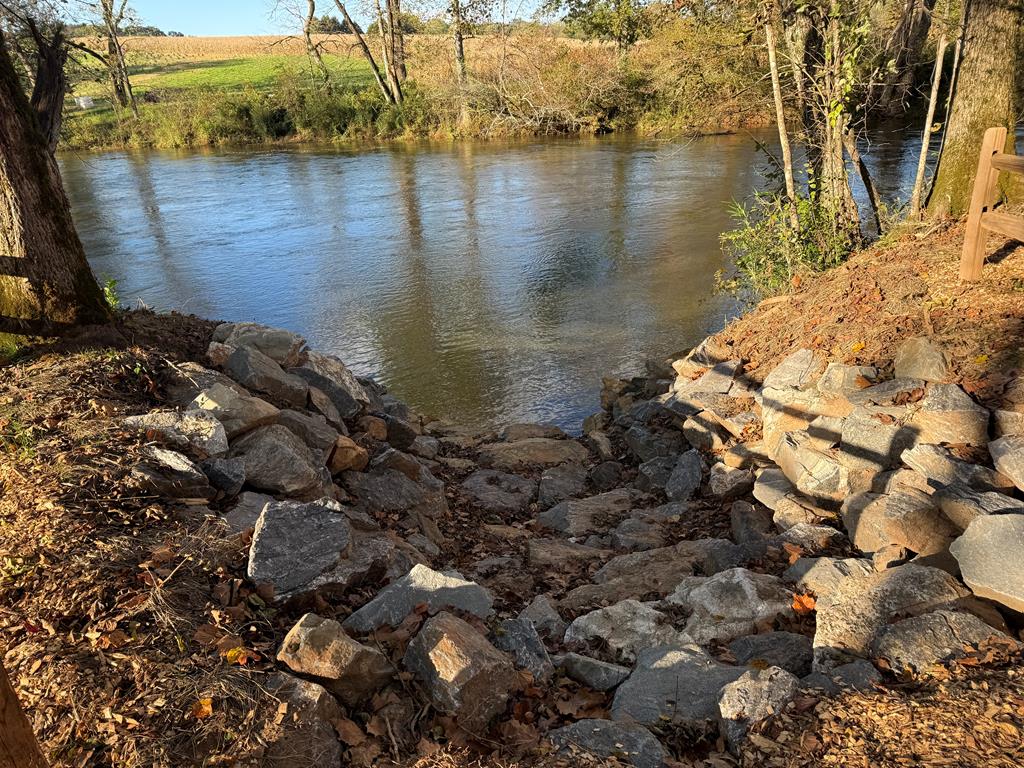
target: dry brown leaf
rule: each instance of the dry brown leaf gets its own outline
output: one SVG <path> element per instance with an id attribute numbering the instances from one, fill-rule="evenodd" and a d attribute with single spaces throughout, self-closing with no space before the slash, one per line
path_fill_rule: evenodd
<path id="1" fill-rule="evenodd" d="M 192 716 L 197 720 L 202 720 L 212 716 L 213 714 L 213 706 L 211 698 L 200 698 L 192 705 L 191 712 Z"/>
<path id="2" fill-rule="evenodd" d="M 347 718 L 340 718 L 333 723 L 340 739 L 346 744 L 351 747 L 357 747 L 366 741 L 366 735 L 357 723 Z"/>

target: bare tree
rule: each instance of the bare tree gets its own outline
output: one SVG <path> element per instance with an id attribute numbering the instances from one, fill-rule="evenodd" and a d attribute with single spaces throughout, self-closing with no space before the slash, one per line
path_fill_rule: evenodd
<path id="1" fill-rule="evenodd" d="M 915 70 L 922 57 L 922 53 L 931 25 L 936 0 L 904 0 L 900 6 L 896 22 L 881 52 L 877 76 L 872 77 L 865 101 L 867 109 L 876 111 L 884 115 L 894 115 L 903 110 L 914 83 Z"/>
<path id="2" fill-rule="evenodd" d="M 768 16 L 765 22 L 765 32 L 772 83 L 777 125 L 782 156 L 782 163 L 788 201 L 790 224 L 794 231 L 799 231 L 799 220 L 796 208 L 797 196 L 793 168 L 793 162 L 787 127 L 776 49 L 776 43 L 770 6 L 768 10 Z"/>
<path id="3" fill-rule="evenodd" d="M 313 28 L 316 17 L 316 0 L 307 0 L 307 10 L 303 22 L 303 35 L 308 56 L 315 73 L 319 80 L 318 86 L 327 92 L 331 92 L 331 77 L 330 72 L 323 58 L 320 44 L 313 40 Z"/>
<path id="4" fill-rule="evenodd" d="M 365 59 L 370 67 L 371 72 L 378 87 L 389 103 L 394 104 L 400 102 L 400 95 L 396 96 L 396 94 L 389 85 L 381 71 L 380 67 L 373 55 L 364 35 L 352 19 L 344 3 L 339 0 L 334 0 L 336 6 L 350 29 L 357 39 L 357 43 Z"/>

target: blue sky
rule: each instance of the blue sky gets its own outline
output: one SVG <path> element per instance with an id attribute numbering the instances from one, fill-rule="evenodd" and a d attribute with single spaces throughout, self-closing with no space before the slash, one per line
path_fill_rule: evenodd
<path id="1" fill-rule="evenodd" d="M 173 30 L 189 35 L 248 35 L 271 34 L 282 32 L 288 26 L 286 17 L 271 19 L 272 0 L 132 0 L 131 5 L 141 23 L 156 26 L 166 31 Z M 334 8 L 332 1 L 329 8 Z"/>

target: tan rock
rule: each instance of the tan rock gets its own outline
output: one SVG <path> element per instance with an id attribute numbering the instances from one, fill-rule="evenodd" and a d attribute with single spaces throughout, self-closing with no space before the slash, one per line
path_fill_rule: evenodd
<path id="1" fill-rule="evenodd" d="M 365 469 L 369 461 L 369 456 L 367 450 L 345 435 L 338 435 L 328 463 L 329 470 L 334 474 L 349 470 L 360 471 Z"/>

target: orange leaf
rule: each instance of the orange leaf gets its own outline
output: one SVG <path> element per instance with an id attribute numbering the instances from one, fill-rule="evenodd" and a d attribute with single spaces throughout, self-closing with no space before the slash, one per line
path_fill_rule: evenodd
<path id="1" fill-rule="evenodd" d="M 803 616 L 809 614 L 815 610 L 816 602 L 813 596 L 806 594 L 794 594 L 792 606 L 797 615 Z"/>
<path id="2" fill-rule="evenodd" d="M 191 710 L 192 715 L 198 720 L 201 720 L 212 716 L 213 712 L 212 698 L 201 698 L 194 703 Z"/>
<path id="3" fill-rule="evenodd" d="M 788 561 L 790 565 L 795 564 L 803 554 L 803 549 L 797 544 L 787 542 L 783 544 L 783 548 L 788 556 Z"/>

